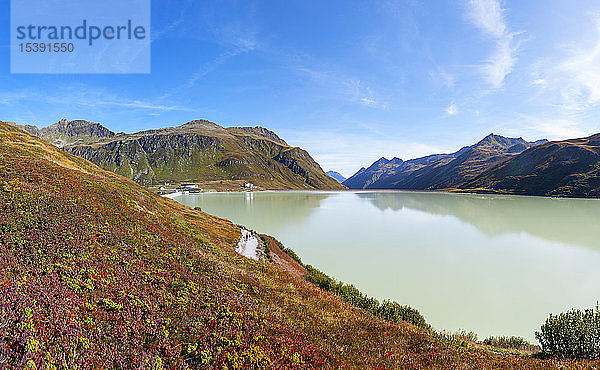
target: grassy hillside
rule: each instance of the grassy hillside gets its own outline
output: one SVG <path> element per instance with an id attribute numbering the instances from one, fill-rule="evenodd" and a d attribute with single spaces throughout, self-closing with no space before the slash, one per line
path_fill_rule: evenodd
<path id="1" fill-rule="evenodd" d="M 169 199 L 159 197 L 133 182 L 59 149 L 12 126 L 0 122 L 0 368 L 171 368 L 305 367 L 310 368 L 354 367 L 361 368 L 534 368 L 569 364 L 561 362 L 544 362 L 521 355 L 512 355 L 486 350 L 463 341 L 448 340 L 407 323 L 394 324 L 380 320 L 363 310 L 346 304 L 332 293 L 320 289 L 303 278 L 304 268 L 272 244 L 272 262 L 259 262 L 244 258 L 233 252 L 241 231 L 232 223 L 183 206 Z"/>
<path id="2" fill-rule="evenodd" d="M 516 194 L 552 196 L 587 197 L 600 197 L 600 133 L 586 138 L 552 142 L 534 147 L 493 168 L 459 187 L 463 190 L 467 190 Z"/>

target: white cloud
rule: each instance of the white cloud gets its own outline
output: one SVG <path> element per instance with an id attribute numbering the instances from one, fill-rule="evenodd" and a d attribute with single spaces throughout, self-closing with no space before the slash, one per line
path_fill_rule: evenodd
<path id="1" fill-rule="evenodd" d="M 445 110 L 446 114 L 450 115 L 450 116 L 458 114 L 458 108 L 455 103 L 451 103 Z"/>
<path id="2" fill-rule="evenodd" d="M 469 3 L 470 10 L 469 17 L 472 23 L 476 26 L 493 36 L 500 38 L 505 35 L 507 27 L 504 18 L 504 11 L 497 0 L 470 0 Z"/>
<path id="3" fill-rule="evenodd" d="M 510 126 L 513 128 L 507 129 L 506 134 L 523 136 L 531 140 L 535 140 L 543 138 L 551 140 L 562 140 L 586 136 L 593 133 L 593 129 L 586 129 L 576 120 L 567 118 L 545 117 L 536 117 L 524 114 L 519 114 L 517 122 Z"/>
<path id="4" fill-rule="evenodd" d="M 544 85 L 546 84 L 546 80 L 542 78 L 538 78 L 534 80 L 531 83 L 532 86 L 537 86 Z"/>
<path id="5" fill-rule="evenodd" d="M 477 27 L 486 35 L 495 39 L 496 47 L 494 52 L 481 66 L 481 70 L 490 84 L 495 88 L 501 87 L 507 75 L 511 73 L 517 60 L 517 54 L 520 44 L 515 37 L 521 33 L 515 32 L 511 32 L 506 24 L 505 15 L 506 10 L 502 8 L 499 0 L 469 0 L 467 16 L 470 22 Z"/>

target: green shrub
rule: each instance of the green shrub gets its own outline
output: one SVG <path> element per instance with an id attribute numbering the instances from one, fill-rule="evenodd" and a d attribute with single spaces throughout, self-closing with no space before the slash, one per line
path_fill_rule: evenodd
<path id="1" fill-rule="evenodd" d="M 455 332 L 447 332 L 444 330 L 440 332 L 434 332 L 433 335 L 436 339 L 444 341 L 448 341 L 455 345 L 464 347 L 468 346 L 469 342 L 477 342 L 478 338 L 477 334 L 471 331 L 467 332 L 466 330 L 460 329 Z"/>
<path id="2" fill-rule="evenodd" d="M 399 303 L 387 300 L 381 303 L 376 299 L 365 295 L 352 285 L 337 281 L 310 265 L 306 265 L 307 272 L 306 279 L 323 289 L 334 293 L 347 303 L 366 310 L 378 317 L 389 322 L 398 323 L 402 321 L 406 321 L 423 328 L 430 329 L 430 327 L 426 322 L 422 315 L 415 309 L 408 306 L 400 305 Z"/>
<path id="3" fill-rule="evenodd" d="M 388 321 L 398 323 L 401 321 L 406 321 L 412 323 L 417 326 L 425 328 L 429 327 L 424 318 L 419 312 L 418 310 L 405 305 L 401 305 L 396 302 L 385 300 L 380 306 L 375 309 L 375 315 Z"/>
<path id="4" fill-rule="evenodd" d="M 399 303 L 386 300 L 381 304 L 377 299 L 367 296 L 358 290 L 355 286 L 337 281 L 310 265 L 304 265 L 298 255 L 292 250 L 283 246 L 280 242 L 271 237 L 271 238 L 279 247 L 284 252 L 307 270 L 306 279 L 324 290 L 332 292 L 341 298 L 345 302 L 368 311 L 380 318 L 389 322 L 398 323 L 401 321 L 406 321 L 423 328 L 430 329 L 430 325 L 428 325 L 423 317 L 417 310 L 407 306 L 400 305 Z"/>
<path id="5" fill-rule="evenodd" d="M 577 310 L 572 310 L 568 312 L 550 316 L 541 327 L 541 331 L 535 333 L 544 354 L 552 357 L 576 359 L 600 359 L 600 312 L 597 305 L 595 309 Z"/>
<path id="6" fill-rule="evenodd" d="M 259 234 L 259 236 L 261 239 L 263 243 L 264 247 L 265 259 L 268 261 L 272 261 L 271 254 L 271 252 L 268 241 L 265 235 L 261 234 Z"/>
<path id="7" fill-rule="evenodd" d="M 508 349 L 529 350 L 536 350 L 540 348 L 536 345 L 534 345 L 524 339 L 525 338 L 514 336 L 501 336 L 497 337 L 491 336 L 483 340 L 483 344 L 489 345 L 495 347 Z"/>
<path id="8" fill-rule="evenodd" d="M 304 265 L 299 256 L 292 250 L 288 248 L 283 247 L 282 250 L 284 252 L 294 260 L 300 264 L 300 265 L 304 266 Z M 278 241 L 280 248 L 283 246 Z"/>

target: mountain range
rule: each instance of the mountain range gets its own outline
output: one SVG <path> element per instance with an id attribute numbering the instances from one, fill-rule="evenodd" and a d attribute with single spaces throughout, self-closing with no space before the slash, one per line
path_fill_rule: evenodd
<path id="1" fill-rule="evenodd" d="M 509 138 L 498 135 L 490 134 L 474 145 L 464 147 L 454 153 L 446 154 L 436 154 L 405 161 L 395 157 L 391 160 L 381 158 L 366 169 L 364 167 L 343 183 L 351 189 L 400 189 L 423 190 L 448 189 L 455 187 L 489 169 L 500 162 L 518 154 L 529 148 L 547 141 L 528 142 L 521 138 Z"/>
<path id="2" fill-rule="evenodd" d="M 233 127 L 225 128 L 206 120 L 195 120 L 179 126 L 143 131 L 131 134 L 113 132 L 98 123 L 81 120 L 68 121 L 64 119 L 43 129 L 28 125 L 19 127 L 69 152 L 82 157 L 104 168 L 144 185 L 178 182 L 243 180 L 270 189 L 342 189 L 346 188 L 325 173 L 316 161 L 303 149 L 291 146 L 273 132 L 263 127 Z"/>
<path id="3" fill-rule="evenodd" d="M 490 134 L 476 144 L 462 148 L 456 152 L 449 154 L 439 154 L 403 161 L 397 157 L 392 159 L 380 158 L 367 168 L 362 168 L 342 183 L 351 189 L 394 189 L 417 190 L 437 190 L 547 196 L 590 197 L 600 197 L 600 134 L 584 138 L 549 142 L 544 139 L 532 142 L 528 142 L 521 138 L 510 138 L 498 135 Z"/>
<path id="4" fill-rule="evenodd" d="M 550 142 L 535 146 L 501 163 L 458 186 L 459 190 L 507 193 L 525 195 L 554 196 L 587 197 L 600 197 L 600 133 L 584 138 Z"/>
<path id="5" fill-rule="evenodd" d="M 491 134 L 476 143 L 449 154 L 436 154 L 404 161 L 396 156 L 390 160 L 383 157 L 346 179 L 335 171 L 324 172 L 317 162 L 303 149 L 291 146 L 274 132 L 262 127 L 223 127 L 206 120 L 195 120 L 179 126 L 143 131 L 131 134 L 113 132 L 100 124 L 82 120 L 62 120 L 41 130 L 37 126 L 12 124 L 63 149 L 86 159 L 106 169 L 145 185 L 179 182 L 217 181 L 221 183 L 249 182 L 268 189 L 382 189 L 435 190 L 532 195 L 584 197 L 600 197 L 598 173 L 600 166 L 599 134 L 585 138 L 549 142 L 545 139 L 529 142 L 521 138 L 512 138 Z"/>

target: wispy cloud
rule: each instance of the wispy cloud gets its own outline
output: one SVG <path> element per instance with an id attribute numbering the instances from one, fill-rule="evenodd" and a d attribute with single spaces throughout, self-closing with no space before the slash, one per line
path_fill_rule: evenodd
<path id="1" fill-rule="evenodd" d="M 439 86 L 443 86 L 447 88 L 454 88 L 456 81 L 454 76 L 438 68 L 437 70 L 433 70 L 429 71 L 428 76 L 430 82 L 434 85 Z"/>
<path id="2" fill-rule="evenodd" d="M 26 98 L 29 96 L 27 92 L 21 91 L 6 91 L 0 93 L 0 104 L 5 105 L 9 105 L 17 103 L 17 102 Z"/>
<path id="3" fill-rule="evenodd" d="M 481 65 L 481 70 L 490 84 L 495 88 L 502 87 L 504 80 L 508 74 L 512 72 L 517 59 L 517 53 L 520 46 L 520 41 L 516 38 L 522 32 L 512 32 L 507 25 L 505 17 L 506 10 L 502 8 L 499 0 L 468 0 L 468 7 L 467 16 L 471 23 L 481 30 L 484 34 L 492 38 L 495 42 L 495 50 L 491 56 Z"/>
<path id="4" fill-rule="evenodd" d="M 140 116 L 157 116 L 167 112 L 179 111 L 183 112 L 196 111 L 188 107 L 172 104 L 166 104 L 160 101 L 149 99 L 135 99 L 87 86 L 73 85 L 58 86 L 50 92 L 43 91 L 43 89 L 22 89 L 0 93 L 0 105 L 9 106 L 14 111 L 15 121 L 22 123 L 38 122 L 45 125 L 48 121 L 49 116 L 40 116 L 34 112 L 37 107 L 45 106 L 54 107 L 57 112 L 64 112 L 66 118 L 74 118 L 69 115 L 85 113 L 85 118 L 89 118 L 100 113 L 112 112 L 113 115 L 119 112 L 135 112 Z"/>
<path id="5" fill-rule="evenodd" d="M 472 23 L 487 33 L 497 38 L 501 38 L 506 34 L 507 28 L 504 18 L 504 14 L 505 10 L 501 8 L 501 6 L 498 0 L 469 0 L 469 17 Z"/>
<path id="6" fill-rule="evenodd" d="M 584 48 L 575 49 L 570 51 L 570 56 L 562 63 L 558 64 L 558 70 L 569 76 L 570 83 L 563 87 L 565 99 L 570 102 L 577 100 L 581 103 L 594 105 L 600 102 L 600 25 L 598 25 L 598 32 L 595 44 Z"/>
<path id="7" fill-rule="evenodd" d="M 348 77 L 348 76 L 336 71 L 323 70 L 313 66 L 309 67 L 295 63 L 290 63 L 289 68 L 300 74 L 307 76 L 309 81 L 314 84 L 327 90 L 326 98 L 354 103 L 364 106 L 377 109 L 388 110 L 389 108 L 388 103 L 383 99 L 377 95 L 375 91 L 364 83 L 361 79 Z"/>
<path id="8" fill-rule="evenodd" d="M 542 58 L 532 66 L 531 81 L 529 85 L 534 91 L 535 100 L 545 102 L 555 112 L 554 116 L 564 117 L 573 122 L 580 122 L 583 127 L 591 127 L 590 122 L 598 122 L 597 115 L 597 110 L 600 106 L 600 17 L 596 14 L 589 15 L 580 19 L 583 28 L 588 27 L 587 32 L 582 32 L 578 39 L 556 45 L 555 49 L 557 53 L 551 57 Z"/>
<path id="9" fill-rule="evenodd" d="M 533 86 L 539 86 L 544 85 L 546 84 L 546 80 L 543 78 L 537 78 L 533 80 L 530 85 Z"/>
<path id="10" fill-rule="evenodd" d="M 200 65 L 197 70 L 193 73 L 182 83 L 169 89 L 158 98 L 162 100 L 170 98 L 195 86 L 198 81 L 203 77 L 214 71 L 221 65 L 231 58 L 236 56 L 247 50 L 241 49 L 233 49 L 221 54 L 209 61 Z"/>
<path id="11" fill-rule="evenodd" d="M 174 105 L 157 104 L 152 102 L 136 100 L 124 101 L 104 100 L 106 101 L 100 101 L 94 102 L 94 104 L 101 105 L 107 105 L 121 107 L 140 109 L 148 110 L 161 111 L 163 112 L 168 111 L 192 111 L 194 110 L 187 107 Z"/>
<path id="12" fill-rule="evenodd" d="M 35 100 L 49 103 L 76 106 L 85 106 L 90 107 L 109 106 L 138 109 L 149 111 L 158 111 L 162 112 L 169 111 L 188 111 L 193 110 L 187 107 L 162 103 L 161 100 L 153 100 L 133 99 L 99 89 L 94 89 L 89 87 L 67 86 L 61 89 L 58 89 L 51 94 L 40 93 L 36 92 L 29 92 L 25 97 L 30 100 Z"/>
<path id="13" fill-rule="evenodd" d="M 445 110 L 446 114 L 450 115 L 451 116 L 458 114 L 459 111 L 458 108 L 455 103 L 451 103 Z"/>
<path id="14" fill-rule="evenodd" d="M 182 10 L 180 13 L 178 18 L 172 21 L 166 25 L 158 29 L 152 31 L 152 42 L 160 39 L 169 33 L 173 31 L 183 24 L 185 19 L 184 16 L 186 10 Z"/>
<path id="15" fill-rule="evenodd" d="M 231 35 L 228 37 L 229 49 L 210 60 L 199 65 L 196 71 L 189 76 L 184 82 L 174 87 L 167 90 L 159 99 L 166 99 L 194 87 L 201 78 L 216 70 L 220 66 L 232 58 L 244 53 L 255 50 L 258 46 L 258 42 L 252 34 L 235 37 Z"/>
<path id="16" fill-rule="evenodd" d="M 374 93 L 372 89 L 364 85 L 360 80 L 356 79 L 352 79 L 347 82 L 348 86 L 348 94 L 352 100 L 361 104 L 369 107 L 385 109 L 387 108 L 387 104 L 384 103 L 377 100 Z"/>
<path id="17" fill-rule="evenodd" d="M 590 130 L 585 130 L 578 121 L 566 118 L 546 117 L 541 117 L 523 114 L 519 114 L 517 120 L 506 131 L 507 134 L 512 134 L 513 132 L 518 135 L 522 135 L 531 140 L 536 140 L 541 138 L 545 138 L 551 140 L 562 140 L 570 138 L 582 137 L 594 133 Z"/>

